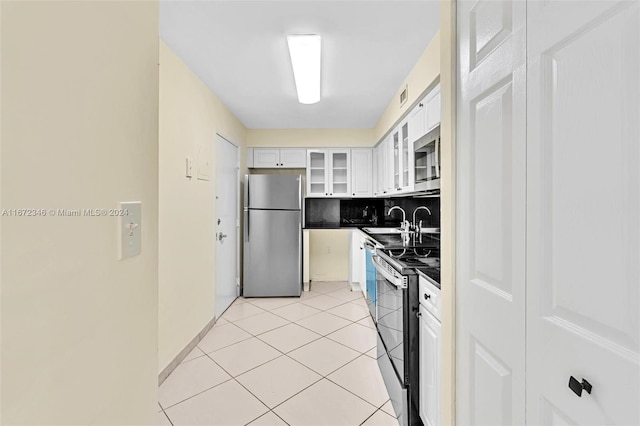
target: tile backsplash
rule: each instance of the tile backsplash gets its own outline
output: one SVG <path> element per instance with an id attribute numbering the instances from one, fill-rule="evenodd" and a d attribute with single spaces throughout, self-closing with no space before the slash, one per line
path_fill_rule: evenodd
<path id="1" fill-rule="evenodd" d="M 402 219 L 401 211 L 394 211 L 390 217 L 387 212 L 394 206 L 400 206 L 406 213 L 406 219 L 412 222 L 414 210 L 420 206 L 425 206 L 430 210 L 431 214 L 423 210 L 418 211 L 416 215 L 416 221 L 422 220 L 423 227 L 440 227 L 440 197 L 398 197 L 386 199 L 374 198 L 340 199 L 332 198 L 305 198 L 305 227 L 347 227 L 370 226 L 399 226 Z"/>

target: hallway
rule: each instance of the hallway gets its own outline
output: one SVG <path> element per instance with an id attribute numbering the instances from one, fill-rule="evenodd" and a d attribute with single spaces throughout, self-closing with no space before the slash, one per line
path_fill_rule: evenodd
<path id="1" fill-rule="evenodd" d="M 312 283 L 312 291 L 304 292 L 301 298 L 264 298 L 250 299 L 238 298 L 197 346 L 160 386 L 158 425 L 295 425 L 396 426 L 397 422 L 376 362 L 376 332 L 361 292 L 351 292 L 347 283 Z"/>

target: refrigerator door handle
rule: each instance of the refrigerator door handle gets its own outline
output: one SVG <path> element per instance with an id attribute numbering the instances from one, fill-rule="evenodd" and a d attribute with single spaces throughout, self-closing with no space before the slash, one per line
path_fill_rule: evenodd
<path id="1" fill-rule="evenodd" d="M 302 209 L 302 178 L 300 177 L 296 180 L 298 180 L 298 200 L 300 209 Z"/>
<path id="2" fill-rule="evenodd" d="M 244 230 L 245 242 L 249 242 L 250 236 L 250 225 L 249 214 L 249 210 L 245 208 L 244 213 Z"/>
<path id="3" fill-rule="evenodd" d="M 249 176 L 247 173 L 245 176 L 244 196 L 244 203 L 245 209 L 250 206 L 249 199 Z"/>

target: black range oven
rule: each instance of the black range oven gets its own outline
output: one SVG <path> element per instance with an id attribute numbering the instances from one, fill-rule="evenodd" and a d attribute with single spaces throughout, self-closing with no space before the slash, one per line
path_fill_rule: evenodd
<path id="1" fill-rule="evenodd" d="M 376 254 L 373 259 L 377 274 L 376 281 L 377 328 L 378 332 L 377 359 L 386 386 L 401 426 L 423 425 L 418 415 L 419 401 L 419 350 L 418 341 L 419 323 L 417 313 L 419 309 L 417 268 L 424 271 L 437 269 L 439 275 L 439 250 L 413 249 L 387 250 L 376 249 Z"/>

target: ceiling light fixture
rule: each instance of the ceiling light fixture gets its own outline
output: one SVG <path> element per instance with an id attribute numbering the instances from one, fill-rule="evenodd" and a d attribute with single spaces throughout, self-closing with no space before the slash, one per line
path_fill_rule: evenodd
<path id="1" fill-rule="evenodd" d="M 287 38 L 299 102 L 303 104 L 312 104 L 320 101 L 320 78 L 321 56 L 321 39 L 320 35 L 312 34 L 314 35 L 288 35 Z"/>

